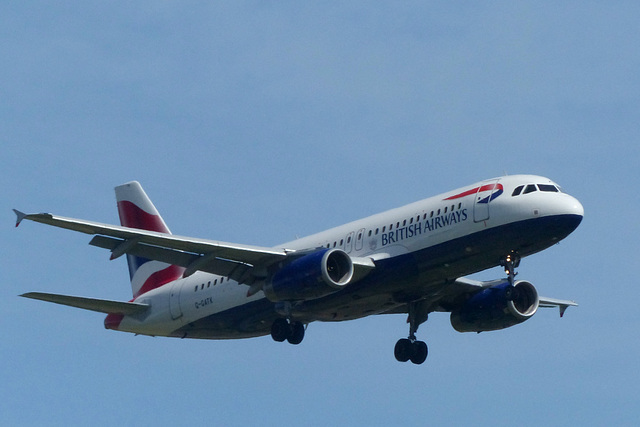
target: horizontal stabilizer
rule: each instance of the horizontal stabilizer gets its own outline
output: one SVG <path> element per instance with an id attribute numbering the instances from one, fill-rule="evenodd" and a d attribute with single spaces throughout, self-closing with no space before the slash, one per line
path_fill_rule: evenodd
<path id="1" fill-rule="evenodd" d="M 56 294 L 36 292 L 31 292 L 20 295 L 22 297 L 45 301 L 103 313 L 108 314 L 113 314 L 132 315 L 140 313 L 148 309 L 151 305 L 132 302 L 124 302 L 91 298 Z"/>

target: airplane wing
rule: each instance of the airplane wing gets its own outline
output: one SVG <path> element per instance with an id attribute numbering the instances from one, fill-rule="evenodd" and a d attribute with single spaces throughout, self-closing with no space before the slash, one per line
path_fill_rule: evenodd
<path id="1" fill-rule="evenodd" d="M 17 216 L 16 228 L 24 219 L 92 235 L 91 245 L 111 250 L 111 259 L 117 258 L 125 253 L 174 265 L 185 267 L 185 278 L 198 270 L 224 276 L 243 284 L 252 285 L 267 276 L 267 267 L 284 260 L 296 252 L 290 249 L 270 248 L 221 242 L 174 235 L 59 216 L 47 213 L 27 214 L 14 209 Z M 375 265 L 371 259 L 351 257 L 356 273 L 356 277 L 361 277 L 369 272 Z M 259 286 L 251 292 L 259 290 Z"/>
<path id="2" fill-rule="evenodd" d="M 564 317 L 563 316 L 566 310 L 570 306 L 578 306 L 578 304 L 573 301 L 557 299 L 539 296 L 539 307 L 559 307 L 560 317 Z"/>
<path id="3" fill-rule="evenodd" d="M 460 293 L 474 293 L 481 289 L 493 286 L 502 282 L 506 279 L 499 279 L 491 281 L 478 281 L 462 277 L 454 281 L 448 289 L 449 292 Z M 560 317 L 562 317 L 569 306 L 578 306 L 578 304 L 574 301 L 551 298 L 539 296 L 539 306 L 547 308 L 559 307 Z"/>
<path id="4" fill-rule="evenodd" d="M 186 237 L 71 218 L 44 213 L 36 214 L 26 214 L 13 209 L 17 216 L 16 228 L 24 219 L 96 236 L 89 244 L 111 250 L 112 254 L 111 259 L 115 259 L 125 253 L 185 267 L 185 277 L 199 270 L 229 277 L 241 283 L 251 284 L 258 278 L 266 276 L 266 271 L 259 271 L 285 258 L 294 250 L 266 248 Z"/>
<path id="5" fill-rule="evenodd" d="M 146 304 L 131 302 L 124 302 L 91 298 L 38 292 L 30 292 L 20 295 L 22 297 L 50 302 L 84 309 L 109 314 L 115 314 L 132 315 L 141 313 L 147 310 L 150 306 Z"/>
<path id="6" fill-rule="evenodd" d="M 436 311 L 450 311 L 470 294 L 474 294 L 482 290 L 505 282 L 506 279 L 499 279 L 488 281 L 481 281 L 470 279 L 465 277 L 461 277 L 441 288 L 439 292 L 430 295 L 421 301 L 427 312 Z M 562 317 L 569 306 L 579 306 L 574 301 L 551 298 L 539 296 L 539 307 L 549 308 L 552 307 L 558 307 L 560 312 L 560 317 Z M 409 309 L 408 305 L 401 305 L 381 314 L 407 314 Z"/>

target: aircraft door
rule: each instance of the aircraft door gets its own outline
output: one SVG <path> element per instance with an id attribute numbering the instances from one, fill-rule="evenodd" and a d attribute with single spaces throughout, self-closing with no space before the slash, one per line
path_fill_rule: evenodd
<path id="1" fill-rule="evenodd" d="M 358 231 L 356 239 L 355 248 L 356 251 L 359 251 L 363 249 L 363 244 L 365 232 L 365 229 L 363 228 Z"/>
<path id="2" fill-rule="evenodd" d="M 170 293 L 170 299 L 169 303 L 171 316 L 173 320 L 180 318 L 183 314 L 181 310 L 180 303 L 180 294 L 182 287 L 183 281 L 178 280 L 173 282 L 171 286 Z"/>
<path id="3" fill-rule="evenodd" d="M 490 202 L 502 192 L 498 193 L 499 189 L 498 179 L 486 181 L 479 187 L 475 197 L 474 206 L 474 222 L 480 222 L 490 219 Z"/>
<path id="4" fill-rule="evenodd" d="M 345 241 L 345 251 L 346 253 L 350 253 L 353 247 L 354 234 L 356 233 L 352 232 L 348 234 Z"/>

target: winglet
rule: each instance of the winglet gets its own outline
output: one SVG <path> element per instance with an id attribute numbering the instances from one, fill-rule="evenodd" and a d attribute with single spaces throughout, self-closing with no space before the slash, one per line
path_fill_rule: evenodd
<path id="1" fill-rule="evenodd" d="M 13 209 L 14 214 L 15 213 L 17 217 L 15 226 L 18 227 L 24 218 L 27 217 L 27 214 L 15 209 Z"/>

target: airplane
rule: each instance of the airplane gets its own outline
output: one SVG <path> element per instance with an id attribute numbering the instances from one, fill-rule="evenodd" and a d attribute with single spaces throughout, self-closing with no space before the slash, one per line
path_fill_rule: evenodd
<path id="1" fill-rule="evenodd" d="M 382 314 L 406 314 L 410 333 L 394 345 L 395 360 L 422 364 L 428 356 L 427 344 L 416 339 L 417 328 L 434 312 L 449 312 L 452 327 L 459 332 L 481 332 L 505 329 L 530 319 L 540 307 L 558 307 L 561 318 L 573 301 L 542 297 L 531 282 L 514 279 L 521 259 L 553 246 L 574 231 L 585 216 L 581 203 L 548 178 L 532 175 L 515 175 L 489 179 L 270 248 L 173 235 L 140 184 L 136 180 L 114 188 L 121 227 L 45 213 L 27 214 L 14 209 L 17 228 L 24 219 L 92 235 L 91 245 L 109 250 L 111 260 L 127 255 L 133 298 L 126 302 L 31 291 L 20 296 L 108 314 L 103 322 L 106 329 L 144 335 L 204 339 L 234 339 L 270 335 L 274 341 L 301 344 L 309 323 L 344 321 Z M 504 266 L 506 277 L 488 281 L 473 280 L 465 276 L 498 266 Z"/>

